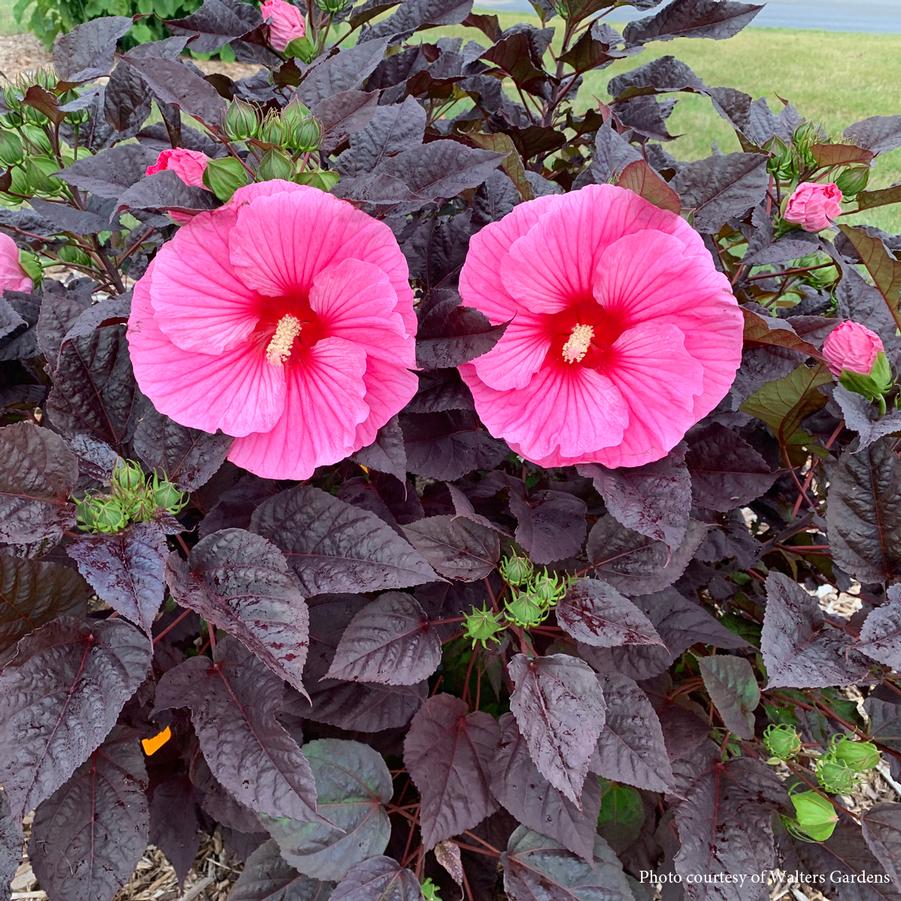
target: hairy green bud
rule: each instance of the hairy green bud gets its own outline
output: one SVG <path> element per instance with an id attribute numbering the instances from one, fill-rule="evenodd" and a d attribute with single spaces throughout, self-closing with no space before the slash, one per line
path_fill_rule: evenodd
<path id="1" fill-rule="evenodd" d="M 263 143 L 274 146 L 279 146 L 284 142 L 285 134 L 285 128 L 278 114 L 270 112 L 263 120 L 259 128 L 258 135 L 258 139 Z"/>
<path id="2" fill-rule="evenodd" d="M 114 494 L 130 498 L 143 491 L 146 485 L 146 478 L 143 470 L 139 463 L 129 460 L 119 460 L 112 474 L 112 489 Z"/>
<path id="3" fill-rule="evenodd" d="M 62 188 L 62 182 L 52 174 L 60 170 L 57 161 L 47 156 L 34 156 L 26 158 L 24 165 L 25 177 L 30 193 L 49 194 L 57 194 Z"/>
<path id="4" fill-rule="evenodd" d="M 826 755 L 843 764 L 856 773 L 864 773 L 873 769 L 879 764 L 881 758 L 878 749 L 874 743 L 867 741 L 857 741 L 845 734 L 841 734 L 834 737 Z"/>
<path id="5" fill-rule="evenodd" d="M 504 615 L 507 620 L 522 628 L 531 628 L 539 625 L 548 617 L 549 607 L 536 597 L 531 594 L 530 590 L 521 591 L 515 588 L 511 588 L 511 598 L 505 602 Z"/>
<path id="6" fill-rule="evenodd" d="M 21 129 L 26 140 L 37 153 L 46 155 L 50 155 L 53 151 L 50 139 L 46 132 L 43 128 L 33 125 L 26 125 Z"/>
<path id="7" fill-rule="evenodd" d="M 151 485 L 151 493 L 154 504 L 157 509 L 164 510 L 171 515 L 175 515 L 185 508 L 188 502 L 187 496 L 172 483 L 166 479 L 154 474 Z"/>
<path id="8" fill-rule="evenodd" d="M 314 151 L 319 147 L 321 136 L 321 127 L 318 120 L 312 117 L 289 127 L 286 137 L 286 142 L 288 146 L 297 151 L 307 153 Z"/>
<path id="9" fill-rule="evenodd" d="M 519 587 L 525 585 L 533 575 L 534 569 L 533 565 L 528 558 L 519 556 L 515 552 L 502 558 L 499 568 L 499 572 L 503 580 L 509 585 Z"/>
<path id="10" fill-rule="evenodd" d="M 226 136 L 233 141 L 242 141 L 257 137 L 260 126 L 260 119 L 258 110 L 252 103 L 239 99 L 234 99 L 228 105 L 223 123 Z"/>
<path id="11" fill-rule="evenodd" d="M 794 727 L 786 724 L 774 724 L 770 723 L 763 734 L 763 742 L 765 748 L 772 759 L 783 761 L 789 760 L 801 750 L 802 744 L 800 736 Z"/>
<path id="12" fill-rule="evenodd" d="M 464 636 L 470 639 L 474 648 L 478 642 L 486 649 L 489 642 L 499 643 L 500 639 L 497 635 L 505 629 L 500 614 L 488 609 L 487 604 L 480 608 L 472 608 L 464 618 Z"/>
<path id="13" fill-rule="evenodd" d="M 130 518 L 117 498 L 87 495 L 80 500 L 76 501 L 76 523 L 81 530 L 98 533 L 110 534 L 118 532 L 125 528 Z"/>
<path id="14" fill-rule="evenodd" d="M 532 577 L 528 587 L 529 593 L 547 608 L 553 607 L 563 599 L 568 589 L 568 579 L 564 576 L 550 575 L 546 568 L 541 572 L 537 573 Z"/>
<path id="15" fill-rule="evenodd" d="M 855 787 L 857 783 L 857 774 L 844 763 L 834 758 L 829 753 L 819 758 L 814 766 L 817 780 L 823 789 L 833 794 L 849 794 Z"/>

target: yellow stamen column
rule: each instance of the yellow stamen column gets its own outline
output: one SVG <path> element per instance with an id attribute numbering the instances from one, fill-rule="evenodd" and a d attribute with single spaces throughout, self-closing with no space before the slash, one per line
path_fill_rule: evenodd
<path id="1" fill-rule="evenodd" d="M 564 361 L 571 364 L 582 361 L 587 353 L 594 335 L 594 330 L 592 326 L 583 324 L 577 324 L 573 328 L 569 337 L 562 348 L 562 356 Z"/>
<path id="2" fill-rule="evenodd" d="M 285 315 L 279 321 L 275 331 L 266 349 L 266 356 L 269 363 L 273 365 L 283 365 L 290 356 L 294 341 L 300 334 L 302 326 L 300 321 L 293 315 Z"/>

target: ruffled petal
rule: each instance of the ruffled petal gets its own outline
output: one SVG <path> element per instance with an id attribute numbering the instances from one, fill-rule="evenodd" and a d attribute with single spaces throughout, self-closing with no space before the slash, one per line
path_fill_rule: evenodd
<path id="1" fill-rule="evenodd" d="M 620 444 L 600 451 L 595 460 L 609 467 L 642 465 L 665 456 L 680 440 L 697 419 L 693 411 L 695 397 L 702 389 L 705 368 L 687 352 L 683 333 L 674 325 L 654 322 L 641 324 L 624 332 L 613 345 L 610 363 L 604 370 L 625 401 L 629 414 L 629 425 Z"/>
<path id="2" fill-rule="evenodd" d="M 237 348 L 216 355 L 187 351 L 175 345 L 159 328 L 157 315 L 151 306 L 149 286 L 156 276 L 159 265 L 158 256 L 135 286 L 127 333 L 134 373 L 139 386 L 159 411 L 182 425 L 210 432 L 220 430 L 232 436 L 240 436 L 272 428 L 282 415 L 285 402 L 285 381 L 283 368 L 267 363 L 262 348 L 248 341 Z"/>
<path id="3" fill-rule="evenodd" d="M 309 294 L 315 275 L 346 259 L 356 259 L 373 264 L 385 273 L 396 293 L 395 311 L 400 314 L 409 334 L 415 334 L 416 324 L 407 263 L 390 228 L 340 199 L 314 188 L 280 182 L 269 182 L 238 190 L 230 202 L 238 217 L 229 242 L 232 265 L 245 282 L 263 295 L 278 296 L 293 292 Z"/>
<path id="4" fill-rule="evenodd" d="M 494 325 L 513 319 L 520 308 L 516 300 L 508 293 L 500 274 L 500 265 L 514 241 L 526 234 L 542 216 L 562 202 L 563 195 L 547 195 L 518 205 L 507 215 L 500 220 L 487 225 L 471 238 L 465 262 L 460 273 L 459 288 L 464 304 L 477 309 L 486 315 Z"/>
<path id="5" fill-rule="evenodd" d="M 366 447 L 373 442 L 379 429 L 406 406 L 418 390 L 419 382 L 415 374 L 407 369 L 370 355 L 367 361 L 367 367 L 364 379 L 366 387 L 365 401 L 370 411 L 368 418 L 358 426 L 355 440 L 356 448 Z"/>
<path id="6" fill-rule="evenodd" d="M 329 335 L 346 339 L 360 346 L 370 355 L 405 366 L 415 367 L 415 341 L 407 332 L 402 318 L 395 311 L 397 299 L 394 289 L 384 272 L 373 264 L 353 259 L 346 259 L 318 274 L 314 279 L 310 299 L 310 306 L 321 318 Z"/>
<path id="7" fill-rule="evenodd" d="M 610 185 L 592 185 L 566 195 L 524 235 L 515 241 L 500 264 L 501 277 L 507 293 L 536 313 L 557 313 L 575 302 L 591 298 L 595 272 L 606 248 L 622 236 L 648 229 L 670 234 L 681 244 L 685 256 L 694 256 L 705 251 L 700 236 L 678 216 L 657 207 L 630 191 Z"/>
<path id="8" fill-rule="evenodd" d="M 542 318 L 526 311 L 519 313 L 507 327 L 502 337 L 492 349 L 474 361 L 474 367 L 480 379 L 491 388 L 502 390 L 525 387 L 544 361 L 551 346 L 551 341 L 542 325 Z"/>
<path id="9" fill-rule="evenodd" d="M 462 376 L 472 392 L 478 414 L 491 434 L 506 441 L 523 456 L 544 465 L 561 465 L 567 458 L 580 458 L 621 442 L 629 422 L 628 410 L 621 395 L 608 377 L 588 367 L 578 366 L 548 365 L 539 370 L 525 388 L 498 392 L 482 382 L 471 363 L 460 368 Z"/>
<path id="10" fill-rule="evenodd" d="M 258 321 L 255 294 L 241 279 L 231 265 L 228 249 L 228 235 L 235 222 L 235 212 L 221 209 L 195 216 L 158 252 L 150 293 L 150 303 L 158 316 L 159 326 L 174 344 L 183 350 L 207 353 L 220 353 L 241 345 L 253 331 Z"/>
<path id="11" fill-rule="evenodd" d="M 264 478 L 285 479 L 308 479 L 318 466 L 338 462 L 359 448 L 356 438 L 357 426 L 369 416 L 369 408 L 364 399 L 366 391 L 364 379 L 367 363 L 365 350 L 339 338 L 326 338 L 307 350 L 301 356 L 296 353 L 286 368 L 287 388 L 284 414 L 271 430 L 243 437 L 233 443 L 228 460 Z"/>

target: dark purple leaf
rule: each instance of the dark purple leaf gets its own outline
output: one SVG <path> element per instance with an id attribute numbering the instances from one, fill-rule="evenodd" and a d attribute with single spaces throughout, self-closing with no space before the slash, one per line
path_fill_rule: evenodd
<path id="1" fill-rule="evenodd" d="M 55 537 L 74 522 L 74 508 L 69 502 L 69 496 L 78 481 L 78 461 L 61 437 L 45 428 L 24 421 L 0 428 L 0 543 L 29 543 Z"/>
<path id="2" fill-rule="evenodd" d="M 876 153 L 886 153 L 901 146 L 901 116 L 874 116 L 860 121 L 845 129 L 844 137 L 860 147 L 864 147 Z"/>
<path id="3" fill-rule="evenodd" d="M 901 884 L 901 804 L 890 802 L 882 802 L 873 806 L 862 815 L 861 822 L 863 836 L 870 850 L 894 881 L 896 885 Z"/>
<path id="4" fill-rule="evenodd" d="M 767 689 L 779 687 L 808 688 L 850 685 L 862 678 L 868 667 L 853 649 L 850 638 L 840 629 L 827 624 L 815 598 L 794 581 L 781 573 L 772 571 L 766 579 L 767 600 L 761 640 L 761 648 L 768 677 Z"/>
<path id="5" fill-rule="evenodd" d="M 166 21 L 167 28 L 174 34 L 190 36 L 190 49 L 195 52 L 210 53 L 217 51 L 232 40 L 242 37 L 257 28 L 262 22 L 262 17 L 256 7 L 250 4 L 233 0 L 204 0 L 203 4 L 188 16 L 180 19 Z"/>
<path id="6" fill-rule="evenodd" d="M 685 464 L 685 447 L 681 445 L 662 460 L 639 467 L 612 470 L 593 464 L 578 467 L 579 473 L 592 479 L 597 490 L 603 497 L 608 511 L 623 525 L 641 534 L 674 548 L 680 545 L 685 535 L 691 506 L 691 480 Z"/>
<path id="7" fill-rule="evenodd" d="M 691 213 L 690 220 L 694 227 L 703 233 L 711 233 L 719 230 L 725 220 L 743 215 L 764 198 L 769 182 L 766 155 L 752 153 L 734 153 L 725 155 L 716 155 L 682 166 L 670 186 L 681 196 L 684 207 Z"/>
<path id="8" fill-rule="evenodd" d="M 901 576 L 901 461 L 897 457 L 892 439 L 884 438 L 859 453 L 845 452 L 829 473 L 830 481 L 827 497 L 827 517 L 828 533 L 835 563 L 852 576 L 865 583 L 895 581 Z"/>
<path id="9" fill-rule="evenodd" d="M 527 746 L 511 714 L 504 714 L 500 721 L 501 735 L 500 744 L 489 765 L 491 790 L 500 803 L 521 823 L 530 829 L 552 838 L 569 850 L 587 860 L 592 860 L 598 813 L 601 801 L 600 782 L 595 779 L 587 778 L 577 806 L 546 780 L 532 762 Z"/>
<path id="10" fill-rule="evenodd" d="M 439 694 L 428 699 L 414 717 L 404 742 L 404 762 L 423 800 L 420 812 L 422 840 L 426 849 L 432 849 L 438 843 L 474 827 L 496 810 L 497 806 L 489 788 L 488 768 L 497 747 L 499 732 L 496 720 L 489 714 L 477 711 L 471 713 L 465 702 L 448 694 Z"/>
<path id="11" fill-rule="evenodd" d="M 89 81 L 109 74 L 114 58 L 117 40 L 125 35 L 132 27 L 132 18 L 124 16 L 108 16 L 93 19 L 80 25 L 57 39 L 53 51 L 53 62 L 60 81 L 74 83 Z"/>
<path id="12" fill-rule="evenodd" d="M 833 390 L 833 397 L 842 412 L 846 427 L 858 433 L 859 441 L 855 451 L 863 451 L 884 436 L 901 432 L 901 410 L 892 410 L 882 417 L 877 406 L 858 394 L 851 392 L 838 383 Z"/>
<path id="13" fill-rule="evenodd" d="M 146 168 L 155 162 L 157 154 L 149 149 L 137 144 L 123 144 L 101 151 L 95 155 L 83 157 L 62 170 L 59 175 L 60 179 L 68 184 L 104 198 L 118 199 L 124 191 L 145 177 Z"/>
<path id="14" fill-rule="evenodd" d="M 393 40 L 401 36 L 407 36 L 418 30 L 441 25 L 451 25 L 460 23 L 472 12 L 472 0 L 407 0 L 400 4 L 401 8 L 389 17 L 382 20 L 364 33 L 366 41 L 376 38 L 387 37 Z"/>
<path id="15" fill-rule="evenodd" d="M 123 619 L 92 623 L 64 617 L 46 624 L 19 642 L 15 655 L 0 672 L 0 778 L 9 796 L 12 810 L 20 819 L 57 790 L 105 739 L 116 722 L 121 709 L 145 679 L 150 665 L 151 648 L 148 639 Z"/>
<path id="16" fill-rule="evenodd" d="M 627 44 L 642 44 L 652 41 L 688 37 L 722 39 L 731 37 L 741 30 L 759 13 L 763 6 L 726 0 L 675 0 L 653 16 L 630 23 L 623 32 Z"/>
<path id="17" fill-rule="evenodd" d="M 0 658 L 23 637 L 43 624 L 60 616 L 84 617 L 91 590 L 73 569 L 55 563 L 13 558 L 0 553 Z"/>
<path id="18" fill-rule="evenodd" d="M 228 901 L 325 901 L 334 897 L 332 884 L 301 875 L 282 858 L 277 843 L 270 840 L 260 845 L 246 860 L 240 875 L 228 896 Z"/>
<path id="19" fill-rule="evenodd" d="M 589 534 L 587 546 L 589 559 L 597 576 L 622 591 L 632 596 L 659 591 L 674 583 L 682 574 L 706 535 L 707 526 L 690 521 L 682 545 L 672 551 L 662 542 L 651 539 L 623 526 L 608 514 L 598 520 Z"/>
<path id="20" fill-rule="evenodd" d="M 418 331 L 416 348 L 418 365 L 425 370 L 453 368 L 471 360 L 489 351 L 503 335 L 506 325 L 492 325 L 484 314 L 474 309 L 460 305 L 456 292 L 447 292 L 449 296 L 431 306 L 423 317 Z"/>
<path id="21" fill-rule="evenodd" d="M 901 670 L 901 586 L 895 585 L 888 590 L 885 603 L 871 611 L 864 622 L 856 648 L 867 656 L 896 670 Z"/>
<path id="22" fill-rule="evenodd" d="M 760 692 L 754 672 L 748 659 L 729 655 L 717 655 L 699 658 L 698 664 L 704 685 L 726 728 L 742 739 L 751 740 L 754 736 L 754 712 L 760 700 Z"/>
<path id="23" fill-rule="evenodd" d="M 303 718 L 333 726 L 351 732 L 357 731 L 371 733 L 404 727 L 408 723 L 428 695 L 428 685 L 425 681 L 413 686 L 384 686 L 376 684 L 363 684 L 324 679 L 310 686 L 309 692 L 313 709 L 303 712 Z"/>
<path id="24" fill-rule="evenodd" d="M 605 720 L 605 704 L 597 676 L 586 663 L 574 657 L 558 654 L 530 659 L 523 654 L 516 654 L 508 664 L 507 669 L 515 687 L 510 699 L 510 709 L 527 744 L 532 759 L 543 776 L 573 802 L 578 805 L 592 754 Z"/>
<path id="25" fill-rule="evenodd" d="M 510 836 L 506 852 L 500 857 L 504 873 L 504 887 L 508 901 L 586 901 L 596 899 L 606 901 L 633 901 L 634 897 L 619 860 L 606 842 L 597 835 L 594 840 L 593 862 L 588 862 L 545 836 L 521 826 Z"/>
<path id="26" fill-rule="evenodd" d="M 0 792 L 0 896 L 6 901 L 10 898 L 10 884 L 22 860 L 24 840 L 22 824 L 19 819 L 11 814 L 7 797 L 4 792 Z"/>
<path id="27" fill-rule="evenodd" d="M 55 368 L 63 339 L 78 318 L 91 304 L 93 292 L 97 285 L 90 279 L 79 279 L 67 286 L 51 280 L 45 280 L 42 286 L 42 301 L 36 329 L 36 339 L 41 353 L 51 367 Z"/>
<path id="28" fill-rule="evenodd" d="M 169 560 L 167 580 L 174 599 L 182 606 L 193 610 L 206 620 L 232 635 L 243 644 L 277 676 L 304 693 L 302 675 L 309 642 L 309 616 L 305 602 L 281 552 L 263 537 L 240 529 L 226 529 L 206 537 L 193 548 L 187 563 L 173 553 Z"/>
<path id="29" fill-rule="evenodd" d="M 171 210 L 204 211 L 212 208 L 216 200 L 210 191 L 186 185 L 173 171 L 162 171 L 142 179 L 123 191 L 119 197 L 116 209 L 137 211 L 150 210 Z"/>
<path id="30" fill-rule="evenodd" d="M 336 166 L 343 175 L 358 175 L 373 171 L 387 156 L 422 142 L 426 121 L 426 111 L 413 97 L 406 97 L 402 103 L 379 106 L 367 126 L 350 136 L 350 147 L 337 158 Z"/>
<path id="31" fill-rule="evenodd" d="M 491 436 L 484 428 L 475 415 L 467 411 L 455 411 L 446 413 L 402 414 L 401 423 L 405 439 L 409 470 L 415 474 L 446 481 L 453 481 L 476 469 L 495 467 L 509 452 L 507 446 Z"/>
<path id="32" fill-rule="evenodd" d="M 393 795 L 391 775 L 381 755 L 367 745 L 352 741 L 321 739 L 304 744 L 303 752 L 314 775 L 320 811 L 327 822 L 316 822 L 264 818 L 265 825 L 277 843 L 285 860 L 305 875 L 324 880 L 340 880 L 357 863 L 384 852 L 390 835 L 390 821 L 384 807 Z"/>
<path id="33" fill-rule="evenodd" d="M 608 83 L 608 93 L 617 100 L 620 111 L 628 109 L 629 105 L 624 106 L 622 102 L 637 97 L 673 92 L 707 92 L 704 83 L 689 66 L 671 56 L 664 56 L 615 77 Z"/>
<path id="34" fill-rule="evenodd" d="M 517 521 L 515 536 L 517 543 L 525 550 L 532 561 L 538 564 L 546 564 L 579 554 L 586 535 L 586 506 L 584 501 L 574 495 L 562 491 L 548 490 L 534 491 L 527 498 L 512 488 L 509 497 L 510 508 Z"/>
<path id="35" fill-rule="evenodd" d="M 164 853 L 174 869 L 180 886 L 184 881 L 193 864 L 201 843 L 200 823 L 198 816 L 197 797 L 189 778 L 182 774 L 176 774 L 153 787 L 150 802 L 150 826 L 149 841 Z"/>
<path id="36" fill-rule="evenodd" d="M 497 531 L 479 522 L 460 516 L 443 515 L 424 518 L 404 527 L 404 533 L 411 543 L 439 574 L 448 578 L 469 582 L 484 578 L 494 570 L 500 556 L 500 538 Z"/>
<path id="37" fill-rule="evenodd" d="M 407 460 L 403 434 L 396 416 L 391 418 L 386 424 L 379 429 L 375 440 L 371 445 L 356 452 L 353 456 L 354 461 L 362 465 L 380 472 L 390 474 L 402 482 L 406 481 Z"/>
<path id="38" fill-rule="evenodd" d="M 330 152 L 340 145 L 348 136 L 362 129 L 370 122 L 378 108 L 379 93 L 375 91 L 368 92 L 356 90 L 347 90 L 324 99 L 315 104 L 311 111 L 320 124 L 322 133 L 319 145 L 323 151 Z"/>
<path id="39" fill-rule="evenodd" d="M 611 780 L 658 792 L 668 791 L 672 785 L 673 775 L 659 720 L 648 698 L 635 682 L 625 676 L 609 673 L 602 678 L 601 683 L 607 708 L 605 723 L 598 740 L 596 751 L 590 765 L 590 771 Z"/>
<path id="40" fill-rule="evenodd" d="M 675 823 L 682 844 L 674 860 L 675 871 L 685 880 L 686 896 L 693 901 L 766 901 L 771 897 L 766 882 L 753 883 L 749 877 L 744 885 L 724 881 L 731 874 L 757 874 L 772 869 L 775 856 L 772 826 L 773 810 L 787 803 L 786 793 L 774 772 L 758 761 L 742 758 L 724 764 L 705 744 L 691 759 L 680 764 L 686 784 L 679 794 L 685 798 L 675 810 Z"/>
<path id="41" fill-rule="evenodd" d="M 594 647 L 612 648 L 627 645 L 664 645 L 663 641 L 646 615 L 628 599 L 611 586 L 597 579 L 583 578 L 574 583 L 556 609 L 557 623 L 576 640 Z"/>
<path id="42" fill-rule="evenodd" d="M 715 423 L 690 437 L 686 460 L 691 476 L 692 493 L 697 506 L 721 512 L 726 512 L 749 503 L 765 493 L 772 485 L 776 477 L 764 459 L 734 431 Z"/>
<path id="43" fill-rule="evenodd" d="M 156 709 L 188 707 L 204 756 L 215 778 L 242 804 L 256 812 L 316 822 L 316 793 L 312 773 L 296 742 L 275 719 L 284 693 L 282 683 L 267 667 L 234 639 L 226 637 L 218 642 L 215 662 L 204 656 L 193 657 L 166 672 L 157 684 Z"/>
<path id="44" fill-rule="evenodd" d="M 118 727 L 65 784 L 38 806 L 35 814 L 29 846 L 29 858 L 42 887 L 50 896 L 75 901 L 110 901 L 119 888 L 129 880 L 148 843 L 149 835 L 149 813 L 146 793 L 147 779 L 144 761 L 137 735 L 127 728 Z"/>
<path id="45" fill-rule="evenodd" d="M 358 45 L 352 48 L 342 50 L 314 65 L 307 73 L 298 91 L 301 100 L 310 107 L 339 93 L 352 90 L 360 87 L 383 59 L 388 41 L 372 40 Z"/>
<path id="46" fill-rule="evenodd" d="M 306 595 L 346 591 L 368 591 L 409 587 L 435 580 L 437 576 L 424 558 L 383 521 L 373 514 L 345 503 L 314 487 L 307 486 L 287 490 L 264 502 L 254 512 L 251 524 L 253 530 L 270 539 L 283 550 Z"/>
<path id="47" fill-rule="evenodd" d="M 165 533 L 159 524 L 152 522 L 139 522 L 116 534 L 85 535 L 67 546 L 67 553 L 76 563 L 81 573 L 97 594 L 98 598 L 138 626 L 149 635 L 156 615 L 163 601 L 165 590 L 165 566 L 168 550 Z"/>
<path id="48" fill-rule="evenodd" d="M 75 337 L 63 344 L 57 367 L 53 375 L 54 383 L 47 402 L 47 412 L 54 426 L 69 435 L 86 434 L 104 441 L 118 451 L 122 450 L 133 430 L 133 416 L 138 396 L 132 372 L 124 325 L 97 328 L 88 334 Z"/>
<path id="49" fill-rule="evenodd" d="M 136 423 L 133 439 L 135 453 L 149 469 L 164 473 L 167 478 L 185 491 L 193 491 L 205 484 L 215 473 L 225 460 L 233 439 L 220 433 L 214 435 L 181 426 L 148 405 Z"/>
<path id="50" fill-rule="evenodd" d="M 131 56 L 129 60 L 131 66 L 139 73 L 155 96 L 158 102 L 175 105 L 185 113 L 210 125 L 218 126 L 225 111 L 225 102 L 212 85 L 180 60 L 158 58 L 144 59 Z"/>
<path id="51" fill-rule="evenodd" d="M 336 888 L 330 897 L 332 901 L 421 901 L 422 895 L 419 881 L 413 872 L 403 867 L 394 859 L 379 855 L 354 866 Z"/>
<path id="52" fill-rule="evenodd" d="M 348 681 L 369 682 L 388 685 L 413 685 L 432 675 L 439 665 L 441 658 L 441 643 L 438 633 L 430 627 L 428 618 L 420 605 L 412 596 L 398 592 L 388 592 L 365 605 L 348 624 L 341 638 L 326 677 Z"/>

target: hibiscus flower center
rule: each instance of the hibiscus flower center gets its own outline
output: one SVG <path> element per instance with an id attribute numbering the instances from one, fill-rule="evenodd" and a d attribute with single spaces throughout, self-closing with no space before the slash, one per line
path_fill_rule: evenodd
<path id="1" fill-rule="evenodd" d="M 567 367 L 578 364 L 594 368 L 602 368 L 611 361 L 611 346 L 630 325 L 623 311 L 602 306 L 593 299 L 580 303 L 576 303 L 568 309 L 550 317 L 547 323 L 550 337 L 553 343 L 553 355 Z"/>
<path id="2" fill-rule="evenodd" d="M 327 323 L 310 307 L 309 302 L 296 296 L 288 296 L 280 298 L 260 297 L 258 311 L 260 319 L 257 332 L 267 360 L 271 365 L 280 366 L 286 365 L 292 357 L 297 362 L 298 354 L 311 347 L 328 335 Z"/>
<path id="3" fill-rule="evenodd" d="M 594 336 L 594 329 L 591 325 L 577 324 L 573 328 L 562 348 L 562 359 L 567 363 L 581 362 L 587 354 Z"/>
<path id="4" fill-rule="evenodd" d="M 302 330 L 302 324 L 296 316 L 289 314 L 280 319 L 266 349 L 267 361 L 273 365 L 283 365 L 290 356 L 295 339 L 299 336 Z"/>

